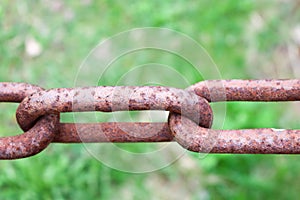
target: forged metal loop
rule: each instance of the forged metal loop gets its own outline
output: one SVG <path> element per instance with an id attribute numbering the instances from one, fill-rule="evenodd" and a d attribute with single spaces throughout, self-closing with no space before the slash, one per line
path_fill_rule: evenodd
<path id="1" fill-rule="evenodd" d="M 285 154 L 289 153 L 293 154 L 300 153 L 300 130 L 270 129 L 255 129 L 233 130 L 214 130 L 199 126 L 188 119 L 175 113 L 170 113 L 168 123 L 174 139 L 185 148 L 191 151 L 198 152 L 223 153 L 264 154 Z M 300 101 L 300 80 L 209 80 L 194 84 L 187 89 L 193 91 L 198 95 L 206 99 L 210 102 L 227 101 Z"/>
<path id="2" fill-rule="evenodd" d="M 61 88 L 38 92 L 23 100 L 17 110 L 17 119 L 20 126 L 23 130 L 27 131 L 39 117 L 48 114 L 53 114 L 63 112 L 97 111 L 107 112 L 127 110 L 165 110 L 184 115 L 204 127 L 210 128 L 212 123 L 212 111 L 210 106 L 205 99 L 194 94 L 194 93 L 179 89 L 173 88 L 149 86 L 138 87 L 128 86 L 124 86 L 108 87 L 101 86 L 97 87 L 77 88 Z"/>
<path id="3" fill-rule="evenodd" d="M 59 121 L 58 115 L 46 115 L 41 118 L 30 130 L 20 135 L 15 136 L 3 137 L 0 138 L 0 159 L 13 159 L 29 157 L 38 153 L 45 149 L 49 145 L 53 139 L 55 135 L 56 130 L 56 126 Z M 23 100 L 27 96 L 35 92 L 43 91 L 43 89 L 37 86 L 32 85 L 24 83 L 0 83 L 0 102 L 19 102 Z"/>
<path id="4" fill-rule="evenodd" d="M 172 114 L 169 119 L 169 123 L 171 131 L 174 136 L 175 141 L 187 149 L 194 152 L 217 153 L 253 154 L 300 154 L 300 130 L 271 129 L 266 128 L 264 129 L 254 129 L 232 130 L 214 130 L 201 127 L 196 124 L 187 118 L 184 117 L 177 114 Z"/>

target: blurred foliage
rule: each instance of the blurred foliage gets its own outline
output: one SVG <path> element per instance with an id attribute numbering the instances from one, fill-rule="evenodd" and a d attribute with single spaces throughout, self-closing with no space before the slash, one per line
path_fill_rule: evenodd
<path id="1" fill-rule="evenodd" d="M 89 0 L 71 1 L 51 0 L 37 1 L 13 1 L 3 0 L 0 5 L 0 81 L 18 81 L 38 84 L 46 88 L 57 87 L 72 87 L 80 63 L 99 42 L 117 33 L 136 27 L 165 27 L 184 33 L 197 41 L 205 48 L 216 63 L 224 79 L 245 78 L 297 78 L 299 71 L 290 63 L 289 50 L 294 48 L 296 44 L 290 33 L 300 24 L 299 1 L 288 0 L 284 1 L 237 0 L 165 1 L 95 1 Z M 198 154 L 190 153 L 164 169 L 147 174 L 133 174 L 121 172 L 110 168 L 88 156 L 82 145 L 64 145 L 54 144 L 36 157 L 14 161 L 0 161 L 0 199 L 142 199 L 146 197 L 152 199 L 297 199 L 300 176 L 298 171 L 300 164 L 299 156 L 271 155 L 209 155 L 201 160 Z M 294 103 L 227 103 L 227 113 L 224 125 L 225 129 L 268 127 L 285 128 L 299 128 L 299 105 Z M 0 104 L 1 110 L 0 117 L 3 124 L 0 129 L 2 135 L 11 135 L 22 131 L 16 127 L 14 113 L 16 105 Z M 174 57 L 162 57 L 156 62 L 174 65 L 177 70 L 188 77 L 191 82 L 198 82 L 202 78 L 191 72 L 185 63 Z M 110 79 L 106 80 L 105 84 L 114 84 L 124 72 L 117 69 L 109 74 Z M 137 63 L 131 60 L 142 58 L 138 53 L 115 63 L 116 66 L 126 62 L 130 66 Z M 136 152 L 143 150 L 143 145 L 123 145 L 123 148 Z M 27 45 L 38 45 L 36 55 L 28 54 Z M 176 85 L 176 80 L 168 79 L 170 85 Z M 64 120 L 70 120 L 66 114 Z"/>

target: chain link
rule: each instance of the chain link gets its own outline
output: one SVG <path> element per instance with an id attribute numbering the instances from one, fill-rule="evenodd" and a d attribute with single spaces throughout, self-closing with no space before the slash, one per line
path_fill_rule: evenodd
<path id="1" fill-rule="evenodd" d="M 19 126 L 26 132 L 20 135 L 0 138 L 0 159 L 13 159 L 22 158 L 34 155 L 45 149 L 51 142 L 66 143 L 74 143 L 89 142 L 93 143 L 104 142 L 162 142 L 175 141 L 190 151 L 199 152 L 224 153 L 283 153 L 287 154 L 300 153 L 300 131 L 296 130 L 261 129 L 235 130 L 215 130 L 211 129 L 213 118 L 212 110 L 208 102 L 231 101 L 300 101 L 300 80 L 209 80 L 197 83 L 184 90 L 175 88 L 156 86 L 144 86 L 140 87 L 124 86 L 109 87 L 104 86 L 77 88 L 61 88 L 46 90 L 37 86 L 24 83 L 0 83 L 0 102 L 15 102 L 20 103 L 16 115 Z M 168 123 L 143 123 L 123 122 L 115 123 L 111 122 L 103 123 L 80 123 L 76 124 L 59 122 L 59 113 L 66 112 L 99 111 L 106 112 L 123 111 L 128 110 L 163 110 L 170 111 Z"/>
<path id="2" fill-rule="evenodd" d="M 157 86 L 150 86 L 136 87 L 128 86 L 106 87 L 101 86 L 97 87 L 73 88 L 61 88 L 38 92 L 33 94 L 27 98 L 25 98 L 19 106 L 16 114 L 19 125 L 25 131 L 29 130 L 38 118 L 46 114 L 51 114 L 65 112 L 101 111 L 105 112 L 133 110 L 164 110 L 169 111 L 183 115 L 191 119 L 200 125 L 207 128 L 211 127 L 212 121 L 212 111 L 206 99 L 187 91 L 179 89 Z"/>
<path id="3" fill-rule="evenodd" d="M 265 129 L 224 130 L 214 130 L 199 126 L 188 119 L 175 113 L 171 113 L 169 117 L 169 126 L 176 141 L 185 148 L 191 151 L 198 152 L 223 153 L 256 154 L 300 154 L 300 130 L 271 129 L 273 128 Z M 209 81 L 200 82 L 190 87 L 196 94 L 205 98 L 210 102 L 227 101 L 300 101 L 300 80 L 213 80 Z"/>

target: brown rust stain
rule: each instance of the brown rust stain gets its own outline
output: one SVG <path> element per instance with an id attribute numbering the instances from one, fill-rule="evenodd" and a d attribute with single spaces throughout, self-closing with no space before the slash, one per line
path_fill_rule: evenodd
<path id="1" fill-rule="evenodd" d="M 19 125 L 25 131 L 29 130 L 37 119 L 41 116 L 48 114 L 54 113 L 78 111 L 99 111 L 106 112 L 128 110 L 165 110 L 181 114 L 192 119 L 200 125 L 204 127 L 211 127 L 212 121 L 212 110 L 209 104 L 205 99 L 194 94 L 180 89 L 163 87 L 149 86 L 138 87 L 128 86 L 104 87 L 100 86 L 98 87 L 74 88 L 64 88 L 48 90 L 33 94 L 30 98 L 25 98 L 19 106 L 16 114 Z M 75 94 L 70 96 L 66 96 L 66 93 Z M 125 94 L 123 93 L 128 90 L 130 94 Z M 73 106 L 76 100 L 76 107 Z M 173 101 L 174 99 L 178 99 L 178 101 Z M 181 103 L 179 106 L 177 102 Z"/>
<path id="2" fill-rule="evenodd" d="M 98 123 L 78 124 L 64 123 L 60 124 L 58 133 L 55 136 L 53 142 L 60 143 L 91 143 L 114 142 L 118 143 L 147 142 L 168 142 L 173 141 L 173 137 L 171 133 L 167 123 L 133 123 L 119 122 L 117 123 L 111 122 L 107 123 Z"/>
<path id="3" fill-rule="evenodd" d="M 225 101 L 300 101 L 300 80 L 296 79 L 292 80 L 209 80 L 200 82 L 193 85 L 188 88 L 189 91 L 194 91 L 198 95 L 203 97 L 210 102 Z"/>
<path id="4" fill-rule="evenodd" d="M 169 119 L 170 129 L 175 140 L 185 148 L 191 151 L 197 152 L 218 153 L 252 154 L 300 154 L 300 130 L 271 129 L 254 129 L 232 130 L 217 130 L 207 129 L 199 126 L 187 118 L 184 117 L 177 114 L 172 114 Z"/>
<path id="5" fill-rule="evenodd" d="M 57 124 L 59 123 L 59 119 L 58 115 L 46 115 L 41 118 L 30 130 L 22 134 L 14 136 L 4 137 L 0 137 L 0 159 L 15 159 L 28 157 L 36 154 L 40 152 L 46 148 L 50 144 L 53 139 L 56 132 Z M 21 102 L 25 97 L 30 95 L 35 92 L 37 93 L 43 89 L 37 86 L 32 85 L 25 83 L 0 83 L 0 102 Z"/>
<path id="6" fill-rule="evenodd" d="M 66 143 L 91 142 L 166 142 L 175 140 L 185 148 L 192 151 L 199 152 L 224 153 L 252 153 L 256 154 L 275 153 L 300 153 L 300 131 L 294 130 L 259 129 L 237 130 L 214 130 L 206 128 L 211 126 L 213 115 L 208 102 L 227 101 L 300 101 L 300 80 L 210 80 L 201 82 L 189 87 L 186 91 L 174 88 L 149 86 L 139 87 L 130 87 L 124 86 L 112 87 L 108 86 L 76 88 L 60 88 L 45 91 L 39 87 L 24 83 L 0 83 L 0 102 L 19 102 L 26 98 L 20 105 L 17 111 L 17 120 L 21 127 L 28 132 L 21 135 L 5 138 L 0 138 L 1 145 L 5 143 L 0 149 L 0 158 L 7 159 L 26 157 L 40 152 L 52 141 Z M 149 109 L 170 111 L 169 124 L 165 123 L 109 123 L 87 124 L 58 124 L 60 112 L 72 112 L 76 103 L 76 111 L 91 111 L 95 110 L 106 112 L 121 110 L 140 110 Z M 194 92 L 199 96 L 196 101 L 192 101 Z M 130 134 L 125 130 L 133 130 L 136 134 Z M 129 92 L 128 97 L 124 96 L 126 88 Z M 194 117 L 195 111 L 200 116 Z M 55 112 L 57 115 L 48 115 Z"/>

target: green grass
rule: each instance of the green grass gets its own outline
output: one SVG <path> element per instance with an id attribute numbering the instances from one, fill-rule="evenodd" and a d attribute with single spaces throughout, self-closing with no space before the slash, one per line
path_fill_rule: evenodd
<path id="1" fill-rule="evenodd" d="M 289 34 L 300 20 L 300 14 L 293 2 L 248 0 L 240 1 L 231 0 L 171 1 L 65 1 L 1 1 L 0 9 L 0 81 L 27 82 L 40 85 L 45 88 L 66 87 L 73 87 L 80 64 L 92 49 L 101 41 L 123 31 L 139 27 L 164 27 L 186 34 L 201 44 L 207 50 L 220 70 L 222 78 L 227 79 L 290 78 L 297 77 L 296 70 L 290 67 L 288 57 L 285 49 L 294 44 Z M 52 144 L 47 150 L 34 157 L 20 160 L 0 162 L 0 199 L 157 199 L 297 199 L 300 182 L 300 157 L 289 155 L 209 155 L 202 159 L 198 154 L 190 153 L 171 165 L 155 172 L 138 174 L 127 173 L 109 168 L 89 155 L 81 144 L 66 145 Z M 230 129 L 268 127 L 285 128 L 299 128 L 299 116 L 295 108 L 298 104 L 286 103 L 228 103 L 225 121 L 223 128 Z M 116 84 L 120 77 L 135 66 L 151 62 L 155 62 L 171 66 L 192 83 L 202 80 L 201 76 L 191 71 L 190 64 L 174 55 L 149 50 L 149 52 L 136 52 L 121 58 L 113 64 L 105 79 L 98 84 Z M 14 113 L 17 106 L 2 103 L 0 117 L 2 124 L 0 128 L 1 136 L 21 133 L 15 122 Z M 42 47 L 41 55 L 33 58 L 26 54 L 24 42 L 33 37 Z M 151 76 L 167 85 L 184 88 L 186 85 L 179 84 L 175 78 L 166 72 L 159 73 L 155 71 Z M 134 152 L 143 151 L 143 145 L 131 145 L 127 144 L 118 147 Z M 134 85 L 152 81 L 145 78 L 133 80 Z M 61 121 L 72 121 L 72 116 L 66 114 Z M 108 119 L 110 115 L 99 114 L 99 119 Z M 255 28 L 250 19 L 256 23 L 262 24 L 260 28 Z M 156 146 L 147 145 L 147 149 L 152 149 Z M 215 113 L 217 119 L 220 113 Z"/>

